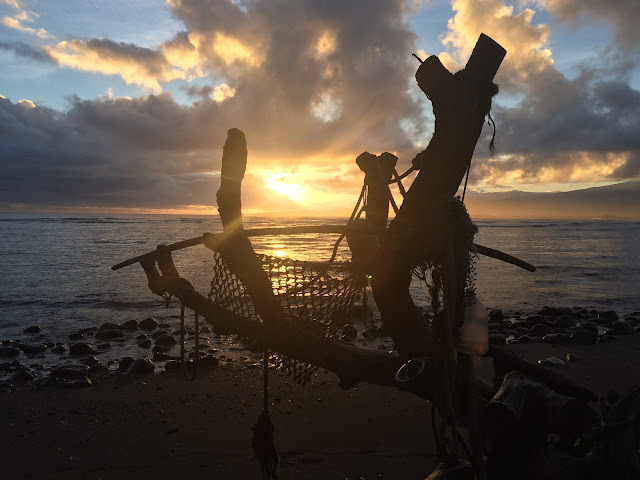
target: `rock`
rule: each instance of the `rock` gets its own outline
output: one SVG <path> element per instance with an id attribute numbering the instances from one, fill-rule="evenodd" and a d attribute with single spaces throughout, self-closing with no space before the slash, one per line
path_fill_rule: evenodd
<path id="1" fill-rule="evenodd" d="M 93 348 L 89 344 L 82 342 L 77 342 L 69 345 L 69 355 L 82 355 L 86 354 L 93 353 Z"/>
<path id="2" fill-rule="evenodd" d="M 59 345 L 54 347 L 50 350 L 53 353 L 62 353 L 66 352 L 67 348 L 63 345 Z"/>
<path id="3" fill-rule="evenodd" d="M 342 329 L 343 336 L 345 336 L 349 338 L 354 339 L 357 337 L 357 330 L 354 326 L 349 324 L 345 324 L 342 328 Z"/>
<path id="4" fill-rule="evenodd" d="M 123 357 L 119 362 L 118 370 L 122 372 L 126 372 L 134 361 L 135 360 L 131 357 Z"/>
<path id="5" fill-rule="evenodd" d="M 77 331 L 79 332 L 72 333 L 69 337 L 70 340 L 79 340 L 84 337 L 84 333 L 81 331 Z"/>
<path id="6" fill-rule="evenodd" d="M 379 326 L 376 333 L 376 337 L 380 338 L 381 337 L 387 337 L 388 335 L 386 328 L 383 326 Z"/>
<path id="7" fill-rule="evenodd" d="M 142 341 L 147 339 L 147 335 L 143 334 L 141 334 L 139 335 L 134 338 L 138 341 Z"/>
<path id="8" fill-rule="evenodd" d="M 604 311 L 606 312 L 601 312 L 598 314 L 598 318 L 608 322 L 614 322 L 618 320 L 619 318 L 616 312 L 614 311 Z"/>
<path id="9" fill-rule="evenodd" d="M 57 378 L 64 378 L 64 379 L 85 377 L 89 371 L 89 367 L 85 365 L 81 364 L 70 364 L 68 365 L 63 365 L 55 368 L 51 371 L 50 376 Z"/>
<path id="10" fill-rule="evenodd" d="M 177 342 L 171 335 L 167 334 L 163 334 L 156 339 L 156 345 L 167 347 L 173 347 Z"/>
<path id="11" fill-rule="evenodd" d="M 155 354 L 160 353 L 165 353 L 169 351 L 170 349 L 169 347 L 159 346 L 161 345 L 156 345 L 152 348 L 152 352 Z"/>
<path id="12" fill-rule="evenodd" d="M 567 308 L 558 308 L 545 306 L 545 307 L 537 313 L 541 315 L 547 317 L 551 317 L 555 318 L 566 314 L 569 315 L 571 314 L 571 309 Z"/>
<path id="13" fill-rule="evenodd" d="M 112 340 L 117 338 L 121 338 L 124 336 L 123 332 L 119 329 L 101 329 L 96 332 L 95 337 L 102 340 Z"/>
<path id="14" fill-rule="evenodd" d="M 159 352 L 158 353 L 154 353 L 153 358 L 154 360 L 159 361 L 178 360 L 182 359 L 179 356 L 171 355 L 167 353 Z"/>
<path id="15" fill-rule="evenodd" d="M 89 373 L 91 376 L 104 374 L 109 373 L 109 369 L 105 366 L 100 364 L 94 364 L 96 365 L 92 365 L 89 369 Z"/>
<path id="16" fill-rule="evenodd" d="M 531 333 L 529 329 L 521 327 L 517 327 L 513 329 L 519 335 L 528 335 Z"/>
<path id="17" fill-rule="evenodd" d="M 85 365 L 90 367 L 98 364 L 101 362 L 94 356 L 88 356 L 83 359 L 79 362 Z"/>
<path id="18" fill-rule="evenodd" d="M 41 353 L 47 350 L 47 346 L 45 344 L 35 343 L 33 344 L 29 344 L 24 346 L 22 350 L 25 354 L 34 354 Z"/>
<path id="19" fill-rule="evenodd" d="M 579 327 L 592 333 L 597 336 L 599 332 L 598 326 L 595 324 L 591 322 L 585 322 Z"/>
<path id="20" fill-rule="evenodd" d="M 132 362 L 127 371 L 128 374 L 141 374 L 154 373 L 155 367 L 152 361 L 148 359 L 137 359 Z"/>
<path id="21" fill-rule="evenodd" d="M 102 351 L 103 351 L 107 350 L 111 348 L 111 344 L 109 342 L 105 342 L 96 345 L 96 348 Z"/>
<path id="22" fill-rule="evenodd" d="M 525 321 L 529 322 L 533 325 L 542 324 L 546 324 L 548 321 L 546 317 L 538 314 L 534 314 L 526 317 Z"/>
<path id="23" fill-rule="evenodd" d="M 179 361 L 173 360 L 169 360 L 171 361 L 167 361 L 164 367 L 166 371 L 175 371 L 181 368 L 181 364 Z"/>
<path id="24" fill-rule="evenodd" d="M 35 384 L 39 387 L 37 388 L 46 387 L 56 387 L 60 384 L 59 383 L 58 379 L 52 377 L 46 376 L 48 377 L 38 377 L 34 380 L 34 384 Z"/>
<path id="25" fill-rule="evenodd" d="M 546 335 L 553 333 L 553 329 L 549 326 L 545 324 L 536 324 L 531 330 L 531 334 L 535 336 L 543 337 Z"/>
<path id="26" fill-rule="evenodd" d="M 489 319 L 494 322 L 499 322 L 505 319 L 505 317 L 502 310 L 500 309 L 491 310 L 491 311 L 489 315 Z"/>
<path id="27" fill-rule="evenodd" d="M 545 335 L 542 339 L 543 342 L 553 344 L 563 344 L 571 342 L 571 336 L 567 334 L 559 333 L 555 333 L 553 334 L 549 334 Z"/>
<path id="28" fill-rule="evenodd" d="M 568 315 L 563 315 L 559 317 L 553 322 L 553 326 L 557 329 L 564 329 L 572 327 L 575 323 L 575 319 L 572 316 Z"/>
<path id="29" fill-rule="evenodd" d="M 64 387 L 73 389 L 86 388 L 91 387 L 92 383 L 90 379 L 86 377 L 82 377 L 84 378 L 79 378 L 74 380 L 66 381 L 64 383 Z"/>
<path id="30" fill-rule="evenodd" d="M 150 348 L 152 344 L 151 340 L 147 338 L 138 344 L 139 347 L 142 348 Z"/>
<path id="31" fill-rule="evenodd" d="M 580 357 L 572 353 L 568 353 L 566 356 L 566 362 L 568 363 L 572 362 L 574 363 L 578 363 L 583 362 L 583 359 Z"/>
<path id="32" fill-rule="evenodd" d="M 138 327 L 138 323 L 134 319 L 127 321 L 126 322 L 122 324 L 121 328 L 124 330 L 132 331 L 137 329 Z"/>
<path id="33" fill-rule="evenodd" d="M 494 345 L 496 345 L 507 344 L 505 335 L 501 334 L 492 334 L 488 336 L 488 340 L 489 344 Z"/>
<path id="34" fill-rule="evenodd" d="M 378 327 L 376 326 L 371 326 L 369 327 L 368 327 L 363 331 L 362 336 L 365 338 L 372 339 L 376 337 Z"/>
<path id="35" fill-rule="evenodd" d="M 38 325 L 34 325 L 36 326 L 31 326 L 23 330 L 25 331 L 22 332 L 29 334 L 33 334 L 38 333 L 42 331 L 42 328 Z"/>
<path id="36" fill-rule="evenodd" d="M 632 324 L 639 324 L 640 322 L 640 318 L 633 316 L 629 316 L 625 318 L 625 320 L 626 322 Z"/>
<path id="37" fill-rule="evenodd" d="M 163 329 L 167 329 L 171 328 L 171 325 L 168 323 L 162 323 L 158 325 L 158 328 Z"/>
<path id="38" fill-rule="evenodd" d="M 597 340 L 597 336 L 591 332 L 583 329 L 579 329 L 574 331 L 571 335 L 571 339 L 572 343 L 579 344 L 595 344 Z"/>
<path id="39" fill-rule="evenodd" d="M 151 330 L 156 329 L 158 325 L 155 319 L 151 317 L 148 317 L 141 321 L 138 325 L 139 328 L 145 330 Z"/>
<path id="40" fill-rule="evenodd" d="M 20 353 L 20 349 L 18 347 L 10 346 L 0 346 L 0 357 L 6 357 L 18 355 Z"/>
<path id="41" fill-rule="evenodd" d="M 531 336 L 527 335 L 523 335 L 517 338 L 517 339 L 520 343 L 524 344 L 539 343 L 540 340 L 536 337 Z"/>
<path id="42" fill-rule="evenodd" d="M 30 381 L 32 381 L 36 376 L 35 374 L 30 371 L 26 369 L 24 369 L 17 372 L 11 377 L 11 381 L 15 383 Z"/>
<path id="43" fill-rule="evenodd" d="M 200 366 L 202 367 L 213 368 L 218 366 L 219 364 L 219 359 L 213 355 L 209 355 L 200 359 Z"/>
<path id="44" fill-rule="evenodd" d="M 110 322 L 106 322 L 100 326 L 97 331 L 106 330 L 120 330 L 121 326 L 117 324 Z"/>
<path id="45" fill-rule="evenodd" d="M 636 332 L 634 327 L 622 320 L 617 321 L 613 322 L 612 326 L 616 334 L 621 335 L 634 335 Z"/>
<path id="46" fill-rule="evenodd" d="M 150 336 L 154 339 L 156 339 L 163 335 L 167 335 L 164 331 L 160 330 L 159 330 L 155 332 Z M 181 334 L 179 333 L 175 334 L 177 335 Z"/>
<path id="47" fill-rule="evenodd" d="M 538 361 L 538 362 L 541 366 L 550 367 L 561 366 L 565 364 L 566 363 L 562 360 L 556 357 L 548 357 L 550 358 L 543 359 Z"/>
<path id="48" fill-rule="evenodd" d="M 204 325 L 206 326 L 201 327 L 200 329 L 200 333 L 207 333 L 211 332 L 211 331 L 208 326 Z"/>

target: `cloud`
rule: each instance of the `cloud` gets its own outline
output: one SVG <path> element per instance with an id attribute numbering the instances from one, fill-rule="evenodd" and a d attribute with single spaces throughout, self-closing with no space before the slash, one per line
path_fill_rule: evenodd
<path id="1" fill-rule="evenodd" d="M 32 24 L 39 15 L 33 12 L 25 10 L 22 4 L 16 0 L 4 0 L 0 3 L 4 3 L 17 10 L 13 17 L 11 16 L 4 16 L 2 19 L 2 24 L 7 27 L 26 33 L 32 34 L 42 39 L 56 38 L 43 28 L 34 28 L 26 26 L 25 22 Z"/>
<path id="2" fill-rule="evenodd" d="M 8 51 L 12 51 L 17 55 L 21 57 L 45 63 L 56 63 L 45 51 L 38 47 L 38 48 L 32 46 L 23 42 L 4 42 L 0 41 L 0 49 Z"/>
<path id="3" fill-rule="evenodd" d="M 443 57 L 453 65 L 467 57 L 480 32 L 487 33 L 507 49 L 507 55 L 496 78 L 502 91 L 522 97 L 516 105 L 500 106 L 500 94 L 492 113 L 497 125 L 497 148 L 501 155 L 491 159 L 487 154 L 487 138 L 481 141 L 476 152 L 469 182 L 488 188 L 531 183 L 561 183 L 621 180 L 640 176 L 640 138 L 637 134 L 637 126 L 640 121 L 640 92 L 628 85 L 629 74 L 636 65 L 629 57 L 610 52 L 609 56 L 582 64 L 578 77 L 570 80 L 555 68 L 551 52 L 548 47 L 549 26 L 532 24 L 535 12 L 527 7 L 518 12 L 497 0 L 478 2 L 470 0 L 455 0 L 452 5 L 457 14 L 449 21 L 449 29 L 442 42 L 452 50 L 451 55 Z"/>
<path id="4" fill-rule="evenodd" d="M 636 0 L 621 0 L 605 2 L 598 0 L 537 0 L 536 3 L 552 13 L 555 18 L 575 25 L 584 17 L 589 17 L 593 19 L 605 20 L 611 23 L 614 29 L 616 37 L 616 42 L 626 48 L 640 48 L 640 31 L 637 27 L 637 20 L 640 16 L 640 3 Z"/>

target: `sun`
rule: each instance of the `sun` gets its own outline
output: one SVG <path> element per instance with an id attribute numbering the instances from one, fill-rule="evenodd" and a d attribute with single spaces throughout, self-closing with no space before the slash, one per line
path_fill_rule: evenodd
<path id="1" fill-rule="evenodd" d="M 268 188 L 279 194 L 286 196 L 291 200 L 298 203 L 302 203 L 305 197 L 306 189 L 292 180 L 294 180 L 293 175 L 287 174 L 275 174 L 265 178 L 265 183 Z"/>

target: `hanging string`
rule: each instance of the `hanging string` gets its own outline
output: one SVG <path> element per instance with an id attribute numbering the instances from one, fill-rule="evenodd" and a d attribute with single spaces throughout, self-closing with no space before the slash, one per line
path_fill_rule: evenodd
<path id="1" fill-rule="evenodd" d="M 367 188 L 366 177 L 357 202 L 347 223 L 347 226 L 351 225 L 355 220 L 358 220 L 362 213 L 366 208 L 366 198 Z M 329 262 L 333 262 L 335 260 L 339 246 L 345 237 L 345 234 L 341 234 L 334 245 L 331 257 L 330 256 Z M 361 202 L 364 202 L 362 208 L 358 210 L 360 206 Z"/>
<path id="2" fill-rule="evenodd" d="M 279 480 L 279 455 L 275 445 L 274 432 L 275 428 L 271 420 L 269 409 L 268 378 L 269 355 L 267 347 L 265 345 L 263 356 L 263 410 L 260 414 L 256 423 L 253 427 L 252 447 L 254 454 L 261 464 L 262 480 Z"/>
<path id="3" fill-rule="evenodd" d="M 193 373 L 189 374 L 186 364 L 185 357 L 185 325 L 184 327 L 185 319 L 185 306 L 181 301 L 180 329 L 181 333 L 180 353 L 181 355 L 181 362 L 185 378 L 190 381 L 194 381 L 197 376 L 199 371 L 200 356 L 199 347 L 199 317 L 198 312 L 194 310 L 195 322 L 195 368 Z"/>

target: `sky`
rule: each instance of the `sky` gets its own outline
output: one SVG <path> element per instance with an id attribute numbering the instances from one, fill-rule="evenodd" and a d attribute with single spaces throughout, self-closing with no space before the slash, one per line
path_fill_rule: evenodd
<path id="1" fill-rule="evenodd" d="M 489 156 L 490 128 L 486 125 L 473 157 L 469 185 L 476 192 L 528 191 L 533 192 L 568 191 L 640 179 L 640 31 L 635 24 L 640 15 L 638 0 L 524 0 L 511 3 L 494 0 L 261 0 L 0 0 L 0 211 L 78 211 L 215 213 L 222 145 L 229 127 L 245 131 L 250 155 L 242 192 L 245 212 L 276 212 L 305 215 L 334 215 L 350 213 L 364 180 L 354 160 L 362 152 L 397 154 L 399 172 L 407 169 L 414 155 L 426 147 L 435 127 L 430 103 L 417 86 L 414 77 L 418 64 L 411 54 L 436 55 L 452 73 L 464 66 L 480 33 L 486 33 L 508 50 L 495 81 L 501 87 L 491 111 L 497 127 L 495 156 Z"/>

